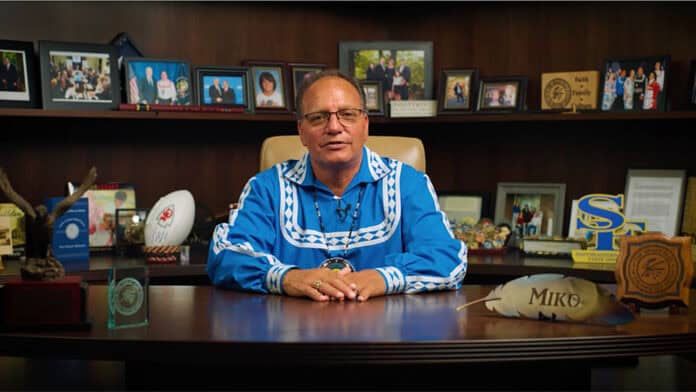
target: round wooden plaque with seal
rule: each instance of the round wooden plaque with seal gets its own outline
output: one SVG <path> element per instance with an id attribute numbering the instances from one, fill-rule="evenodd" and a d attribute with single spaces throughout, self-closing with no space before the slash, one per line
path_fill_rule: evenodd
<path id="1" fill-rule="evenodd" d="M 648 308 L 659 308 L 669 306 L 680 306 L 687 307 L 689 303 L 689 290 L 693 274 L 693 264 L 691 256 L 691 237 L 675 237 L 669 238 L 661 233 L 647 233 L 642 235 L 622 237 L 615 272 L 617 284 L 617 296 L 619 300 Z"/>

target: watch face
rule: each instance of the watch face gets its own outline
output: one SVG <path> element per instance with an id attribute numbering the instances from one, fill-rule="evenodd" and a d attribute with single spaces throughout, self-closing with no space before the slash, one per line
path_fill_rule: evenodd
<path id="1" fill-rule="evenodd" d="M 341 270 L 346 267 L 349 267 L 351 271 L 356 271 L 352 265 L 348 260 L 341 257 L 334 257 L 325 260 L 320 264 L 320 268 L 328 268 L 332 270 Z"/>

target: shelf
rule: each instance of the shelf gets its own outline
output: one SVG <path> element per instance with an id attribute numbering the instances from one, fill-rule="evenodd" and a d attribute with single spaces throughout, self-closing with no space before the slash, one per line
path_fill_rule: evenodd
<path id="1" fill-rule="evenodd" d="M 576 121 L 623 121 L 646 120 L 691 120 L 696 119 L 696 111 L 673 111 L 669 112 L 598 112 L 573 114 L 551 113 L 512 113 L 500 114 L 478 113 L 440 116 L 429 118 L 397 118 L 371 117 L 370 121 L 374 124 L 392 124 L 415 123 L 435 124 L 460 123 L 492 123 L 515 122 L 553 122 Z M 296 121 L 294 115 L 289 113 L 267 114 L 227 113 L 171 112 L 98 111 L 26 109 L 0 109 L 0 117 L 21 117 L 107 119 L 158 119 L 181 120 L 204 120 L 221 121 L 292 122 Z"/>

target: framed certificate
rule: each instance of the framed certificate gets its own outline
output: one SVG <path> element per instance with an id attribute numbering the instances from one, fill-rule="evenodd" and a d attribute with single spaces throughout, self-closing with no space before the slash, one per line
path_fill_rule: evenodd
<path id="1" fill-rule="evenodd" d="M 668 236 L 673 236 L 679 234 L 679 225 L 682 212 L 686 175 L 686 170 L 645 170 L 629 169 L 627 173 L 625 195 L 625 213 L 626 219 L 644 219 L 647 223 L 647 231 L 659 231 Z"/>

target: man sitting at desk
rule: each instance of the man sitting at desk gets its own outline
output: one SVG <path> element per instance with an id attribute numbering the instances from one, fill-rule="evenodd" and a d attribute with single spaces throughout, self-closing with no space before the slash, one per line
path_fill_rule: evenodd
<path id="1" fill-rule="evenodd" d="M 401 162 L 380 156 L 366 147 L 369 120 L 366 114 L 364 93 L 355 80 L 337 71 L 323 71 L 305 80 L 297 95 L 299 137 L 308 151 L 300 160 L 289 160 L 260 173 L 248 181 L 240 196 L 238 209 L 232 212 L 229 222 L 216 226 L 209 250 L 207 271 L 213 284 L 223 287 L 307 297 L 319 301 L 348 298 L 363 301 L 378 295 L 460 288 L 467 268 L 467 251 L 464 243 L 454 238 L 445 215 L 439 208 L 435 191 L 427 175 Z"/>

